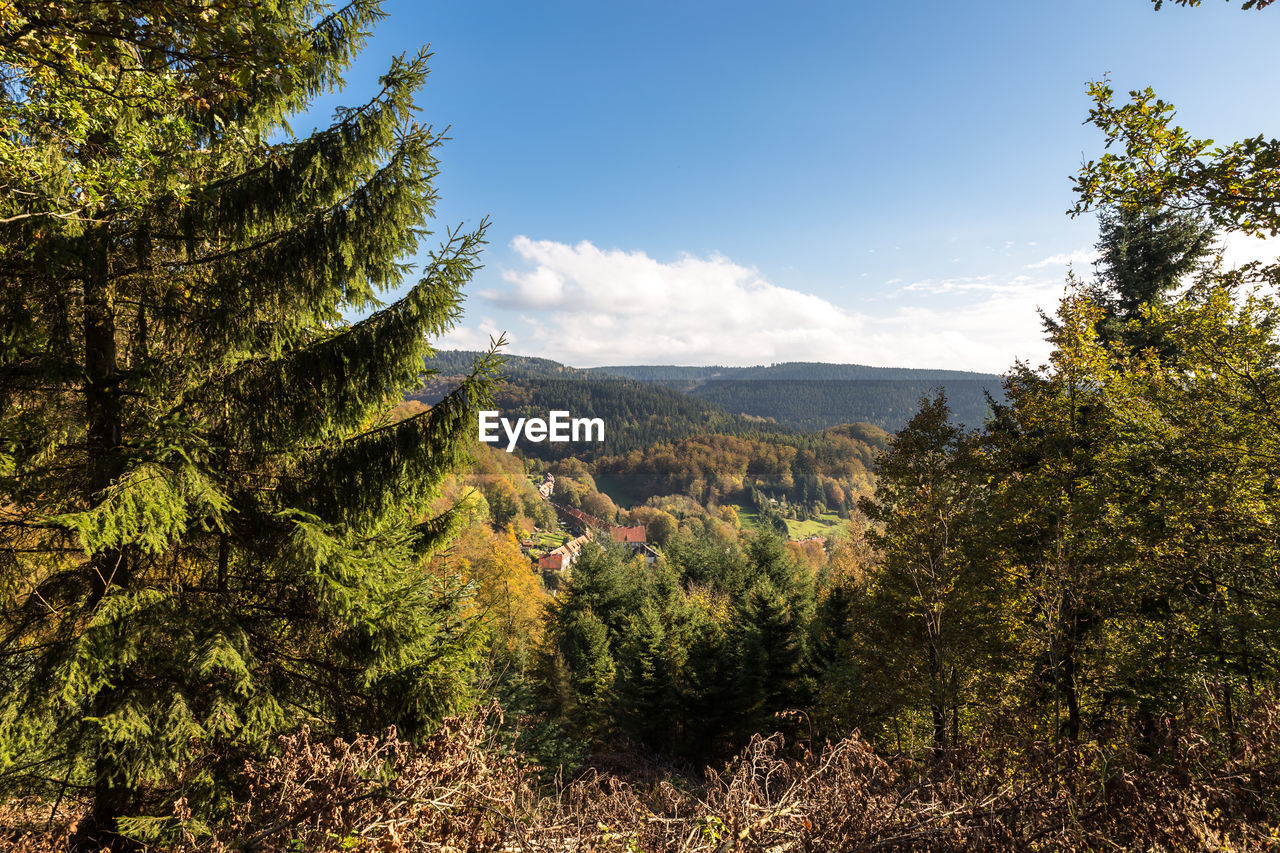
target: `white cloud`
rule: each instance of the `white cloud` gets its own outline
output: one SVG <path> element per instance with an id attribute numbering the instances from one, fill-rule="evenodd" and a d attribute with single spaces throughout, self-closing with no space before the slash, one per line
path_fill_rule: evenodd
<path id="1" fill-rule="evenodd" d="M 485 317 L 474 327 L 464 325 L 455 327 L 440 337 L 431 341 L 432 346 L 437 350 L 454 349 L 479 351 L 487 349 L 491 338 L 496 340 L 504 331 L 492 317 Z M 521 320 L 533 327 L 539 322 L 533 317 L 521 317 Z M 512 333 L 507 332 L 508 344 L 515 344 L 519 341 Z"/>
<path id="2" fill-rule="evenodd" d="M 1086 249 L 1080 249 L 1070 253 L 1057 254 L 1026 266 L 1027 269 L 1040 269 L 1052 266 L 1065 266 L 1071 264 L 1091 264 L 1098 259 L 1099 254 L 1096 250 Z"/>
<path id="3" fill-rule="evenodd" d="M 548 357 L 577 366 L 637 363 L 744 365 L 796 360 L 1002 371 L 1018 357 L 1040 360 L 1046 353 L 1035 308 L 1041 305 L 1052 308 L 1062 291 L 1062 283 L 1036 282 L 1024 276 L 1000 283 L 987 277 L 912 284 L 901 290 L 919 295 L 954 294 L 945 304 L 896 305 L 888 314 L 874 315 L 846 308 L 825 298 L 772 284 L 755 271 L 722 256 L 683 256 L 672 262 L 660 262 L 639 251 L 603 250 L 586 241 L 571 245 L 520 236 L 511 245 L 527 266 L 502 273 L 508 287 L 481 294 L 496 309 L 517 309 L 523 317 L 511 352 Z M 493 324 L 487 318 L 477 333 L 455 332 L 458 341 L 485 339 Z"/>
<path id="4" fill-rule="evenodd" d="M 1042 290 L 1045 282 L 1023 275 L 1000 280 L 988 275 L 944 279 L 940 280 L 928 279 L 913 282 L 901 288 L 901 292 L 939 295 L 961 293 L 1017 294 L 1032 290 Z"/>
<path id="5" fill-rule="evenodd" d="M 1235 268 L 1253 261 L 1259 261 L 1265 264 L 1276 263 L 1280 256 L 1280 237 L 1263 238 L 1251 237 L 1239 232 L 1229 232 L 1220 239 L 1219 244 L 1223 251 L 1224 264 L 1229 268 Z"/>

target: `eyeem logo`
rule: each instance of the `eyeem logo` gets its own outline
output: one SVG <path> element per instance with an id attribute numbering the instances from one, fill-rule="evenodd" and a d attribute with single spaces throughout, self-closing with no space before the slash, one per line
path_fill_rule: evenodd
<path id="1" fill-rule="evenodd" d="M 506 452 L 512 453 L 521 435 L 530 442 L 539 443 L 545 440 L 554 443 L 562 443 L 584 441 L 604 442 L 604 423 L 602 418 L 571 418 L 568 411 L 554 410 L 548 412 L 548 418 L 520 418 L 513 424 L 506 418 L 500 417 L 498 411 L 482 410 L 479 414 L 479 442 L 496 443 L 502 439 L 496 432 L 500 425 L 507 438 Z"/>

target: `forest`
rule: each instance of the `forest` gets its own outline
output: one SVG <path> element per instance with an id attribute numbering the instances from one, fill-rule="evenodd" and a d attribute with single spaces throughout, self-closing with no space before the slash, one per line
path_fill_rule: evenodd
<path id="1" fill-rule="evenodd" d="M 496 401 L 504 408 L 530 414 L 563 404 L 610 419 L 616 426 L 608 448 L 617 454 L 646 446 L 658 440 L 683 438 L 703 432 L 813 432 L 860 421 L 891 431 L 905 425 L 922 397 L 938 387 L 946 388 L 954 417 L 961 423 L 979 427 L 989 414 L 989 396 L 1002 400 L 1000 377 L 962 371 L 867 367 L 859 365 L 787 363 L 755 368 L 637 366 L 579 369 L 538 358 L 508 356 Z M 444 395 L 480 352 L 440 351 L 431 365 L 436 373 L 416 397 L 428 403 Z M 564 452 L 588 456 L 594 449 L 579 447 Z M 539 448 L 538 453 L 558 452 L 553 448 Z"/>
<path id="2" fill-rule="evenodd" d="M 981 425 L 989 413 L 988 393 L 999 397 L 1001 390 L 998 380 L 824 380 L 797 379 L 753 380 L 711 380 L 689 390 L 690 394 L 730 411 L 773 419 L 783 424 L 804 430 L 819 430 L 852 422 L 865 422 L 890 431 L 900 429 L 915 411 L 921 397 L 940 387 L 946 390 L 954 418 L 961 424 Z"/>
<path id="3" fill-rule="evenodd" d="M 442 135 L 417 117 L 430 53 L 396 57 L 364 101 L 309 135 L 285 134 L 288 121 L 337 85 L 384 14 L 375 0 L 331 8 L 290 2 L 160 0 L 137 4 L 15 2 L 0 7 L 0 268 L 0 819 L 0 846 L 17 853 L 375 851 L 727 851 L 1273 850 L 1280 841 L 1280 263 L 1226 264 L 1223 237 L 1280 235 L 1280 140 L 1217 144 L 1192 136 L 1151 89 L 1118 95 L 1104 79 L 1088 87 L 1101 151 L 1075 175 L 1073 215 L 1098 214 L 1097 263 L 1044 318 L 1049 360 L 1011 366 L 977 418 L 959 415 L 948 377 L 814 378 L 819 383 L 895 382 L 916 396 L 894 434 L 857 418 L 821 428 L 745 417 L 642 377 L 589 377 L 545 359 L 503 360 L 503 339 L 484 352 L 438 356 L 430 344 L 459 321 L 463 290 L 482 263 L 488 224 L 431 235 Z M 502 401 L 631 424 L 594 453 L 509 454 L 475 442 L 477 413 Z M 537 562 L 562 548 L 559 568 Z"/>
<path id="4" fill-rule="evenodd" d="M 572 457 L 592 458 L 601 455 L 623 453 L 647 447 L 657 442 L 683 439 L 706 433 L 749 435 L 764 433 L 792 433 L 794 429 L 732 414 L 716 406 L 669 389 L 624 379 L 592 379 L 504 376 L 493 392 L 494 404 L 510 418 L 543 417 L 552 409 L 571 411 L 573 417 L 600 418 L 608 425 L 603 442 L 523 444 L 525 452 L 549 459 Z M 431 405 L 448 393 L 466 373 L 433 377 L 413 398 Z M 468 360 L 480 354 L 466 354 Z"/>

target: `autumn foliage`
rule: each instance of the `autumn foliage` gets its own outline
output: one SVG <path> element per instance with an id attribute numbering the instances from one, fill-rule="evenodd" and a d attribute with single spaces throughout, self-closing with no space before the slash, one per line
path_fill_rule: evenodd
<path id="1" fill-rule="evenodd" d="M 1146 755 L 1106 741 L 1082 747 L 1001 740 L 980 741 L 923 763 L 882 757 L 856 735 L 810 752 L 807 745 L 759 735 L 721 769 L 708 769 L 703 780 L 637 778 L 588 770 L 577 779 L 539 788 L 535 771 L 505 750 L 494 715 L 450 719 L 421 746 L 411 746 L 389 729 L 384 735 L 326 744 L 314 741 L 306 730 L 281 738 L 279 755 L 244 765 L 237 784 L 245 795 L 224 822 L 210 827 L 193 820 L 181 805 L 160 828 L 168 840 L 152 849 L 169 853 L 325 851 L 672 851 L 964 851 L 1133 849 L 1246 851 L 1272 849 L 1280 822 L 1280 767 L 1272 759 L 1280 742 L 1280 702 L 1256 706 L 1234 754 L 1194 732 L 1165 728 L 1158 746 Z M 7 837 L 13 853 L 42 853 L 61 849 L 69 830 L 20 828 L 22 814 L 14 811 Z M 43 825 L 46 814 L 24 816 Z"/>

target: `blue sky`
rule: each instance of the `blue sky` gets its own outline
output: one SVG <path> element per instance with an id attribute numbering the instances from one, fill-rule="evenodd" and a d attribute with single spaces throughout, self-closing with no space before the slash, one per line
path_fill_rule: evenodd
<path id="1" fill-rule="evenodd" d="M 1192 133 L 1221 140 L 1280 132 L 1280 65 L 1273 61 L 1280 11 L 1244 12 L 1237 2 L 1154 11 L 1149 0 L 988 0 L 984 2 L 748 2 L 388 0 L 385 20 L 349 75 L 347 92 L 318 103 L 313 115 L 366 98 L 392 55 L 431 42 L 433 73 L 420 99 L 424 121 L 453 128 L 441 155 L 439 223 L 492 221 L 485 269 L 472 281 L 463 323 L 441 345 L 476 347 L 492 332 L 507 331 L 515 353 L 549 357 L 580 366 L 627 363 L 746 364 L 807 360 L 1003 371 L 1017 358 L 1044 358 L 1034 307 L 1052 307 L 1063 288 L 1068 257 L 1087 275 L 1096 223 L 1064 215 L 1072 200 L 1070 178 L 1084 159 L 1101 153 L 1101 134 L 1085 124 L 1088 81 L 1109 73 L 1118 92 L 1149 85 L 1179 108 L 1179 119 Z"/>

